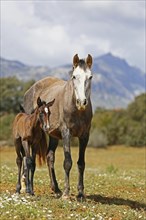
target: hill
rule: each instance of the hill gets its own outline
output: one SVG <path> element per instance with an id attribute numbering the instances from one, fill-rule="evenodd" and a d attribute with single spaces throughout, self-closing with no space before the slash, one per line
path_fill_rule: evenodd
<path id="1" fill-rule="evenodd" d="M 110 53 L 104 55 L 99 57 L 95 57 L 93 61 L 93 66 L 92 70 L 94 75 L 92 83 L 92 98 L 93 108 L 99 107 L 114 108 L 122 108 L 127 106 L 129 102 L 133 100 L 135 96 L 145 91 L 145 74 L 139 69 L 135 67 L 130 66 L 125 60 L 118 57 L 114 56 Z M 49 75 L 57 77 L 68 80 L 69 76 L 68 72 L 72 69 L 72 64 L 69 64 L 54 68 L 52 68 L 45 66 L 30 66 L 22 63 L 18 61 L 11 61 L 0 57 L 0 73 L 1 77 L 15 76 L 19 79 L 26 81 L 32 79 L 36 80 L 36 81 Z"/>

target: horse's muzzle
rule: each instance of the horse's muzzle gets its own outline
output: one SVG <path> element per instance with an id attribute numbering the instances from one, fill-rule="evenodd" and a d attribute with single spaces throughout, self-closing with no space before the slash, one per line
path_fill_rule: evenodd
<path id="1" fill-rule="evenodd" d="M 84 111 L 86 109 L 87 103 L 88 105 L 87 99 L 85 99 L 82 101 L 79 99 L 77 99 L 76 102 L 77 109 L 80 111 Z"/>

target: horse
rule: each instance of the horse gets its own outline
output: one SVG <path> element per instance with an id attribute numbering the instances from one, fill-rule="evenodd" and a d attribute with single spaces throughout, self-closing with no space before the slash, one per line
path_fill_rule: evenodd
<path id="1" fill-rule="evenodd" d="M 85 198 L 84 191 L 84 181 L 85 159 L 85 152 L 89 137 L 90 130 L 92 117 L 93 115 L 92 111 L 92 107 L 90 98 L 91 88 L 92 74 L 91 70 L 92 64 L 92 57 L 89 53 L 86 59 L 79 59 L 78 54 L 73 57 L 73 67 L 70 72 L 71 78 L 67 81 L 66 81 L 53 77 L 49 77 L 49 76 L 38 81 L 28 89 L 24 95 L 24 105 L 25 111 L 29 113 L 31 111 L 36 107 L 36 97 L 39 96 L 47 102 L 51 99 L 55 97 L 55 102 L 51 109 L 50 122 L 50 128 L 48 132 L 49 138 L 49 145 L 47 151 L 47 163 L 49 172 L 51 189 L 56 195 L 61 196 L 61 194 L 63 199 L 69 198 L 70 186 L 70 171 L 72 166 L 72 162 L 70 142 L 71 137 L 78 137 L 79 143 L 79 155 L 77 163 L 78 169 L 78 183 L 77 187 L 78 191 L 77 198 L 81 199 Z M 58 186 L 54 167 L 55 159 L 55 152 L 60 138 L 63 142 L 64 156 L 64 161 L 63 165 L 65 173 L 65 185 L 63 194 Z"/>
<path id="2" fill-rule="evenodd" d="M 24 181 L 26 185 L 26 193 L 28 193 L 32 195 L 34 195 L 33 186 L 33 179 L 35 171 L 36 163 L 36 155 L 40 156 L 38 157 L 40 166 L 41 164 L 42 159 L 45 163 L 47 147 L 47 142 L 45 132 L 47 132 L 50 126 L 49 118 L 50 114 L 50 110 L 49 107 L 52 106 L 55 100 L 51 101 L 46 104 L 46 102 L 41 100 L 39 96 L 37 99 L 37 106 L 33 113 L 31 114 L 26 114 L 25 111 L 21 105 L 20 108 L 21 112 L 17 114 L 14 120 L 13 125 L 13 136 L 16 153 L 17 154 L 16 163 L 18 167 L 18 181 L 16 187 L 16 193 L 20 193 L 21 188 L 24 184 L 23 185 Z M 23 182 L 21 182 L 21 174 L 22 160 L 23 162 L 23 174 L 22 176 Z M 31 177 L 29 180 L 29 174 L 31 170 Z M 30 153 L 30 149 L 31 147 L 31 151 Z"/>

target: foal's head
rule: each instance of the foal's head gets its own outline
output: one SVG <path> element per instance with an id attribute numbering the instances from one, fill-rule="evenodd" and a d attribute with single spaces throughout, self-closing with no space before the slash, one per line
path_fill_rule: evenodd
<path id="1" fill-rule="evenodd" d="M 85 60 L 81 59 L 80 60 L 77 53 L 73 58 L 73 69 L 71 78 L 73 82 L 74 91 L 76 100 L 76 106 L 78 110 L 85 110 L 87 105 L 88 105 L 88 100 L 90 96 L 91 86 L 92 73 L 91 72 L 92 61 L 92 57 L 89 53 Z"/>
<path id="2" fill-rule="evenodd" d="M 39 119 L 41 127 L 45 132 L 49 130 L 50 126 L 49 119 L 49 117 L 51 113 L 49 107 L 52 106 L 55 100 L 55 99 L 50 102 L 46 104 L 46 102 L 41 100 L 40 97 L 38 97 L 37 102 L 38 107 L 38 111 Z"/>

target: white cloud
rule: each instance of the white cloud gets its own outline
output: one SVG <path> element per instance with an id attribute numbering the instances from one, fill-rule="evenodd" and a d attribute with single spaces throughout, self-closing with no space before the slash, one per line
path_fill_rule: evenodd
<path id="1" fill-rule="evenodd" d="M 85 57 L 89 52 L 95 57 L 110 51 L 119 56 L 125 58 L 132 64 L 144 69 L 144 65 L 145 41 L 144 37 L 145 29 L 145 16 L 144 1 L 68 1 L 16 1 L 1 1 L 2 8 L 1 19 L 2 28 L 1 26 L 1 55 L 6 58 L 19 60 L 29 64 L 40 65 L 46 65 L 53 66 L 60 65 L 64 63 L 70 63 L 74 54 L 78 53 L 81 57 Z"/>

